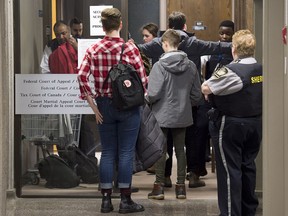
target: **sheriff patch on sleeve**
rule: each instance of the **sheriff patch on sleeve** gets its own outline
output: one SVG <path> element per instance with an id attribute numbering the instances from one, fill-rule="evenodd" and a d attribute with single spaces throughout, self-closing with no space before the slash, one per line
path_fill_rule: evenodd
<path id="1" fill-rule="evenodd" d="M 228 73 L 228 69 L 226 67 L 222 67 L 214 71 L 213 76 L 216 76 L 214 77 L 219 78 L 227 74 Z"/>

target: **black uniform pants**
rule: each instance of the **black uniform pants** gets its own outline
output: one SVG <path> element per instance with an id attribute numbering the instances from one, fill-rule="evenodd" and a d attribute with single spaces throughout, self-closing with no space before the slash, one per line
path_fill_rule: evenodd
<path id="1" fill-rule="evenodd" d="M 207 144 L 209 141 L 209 136 L 208 123 L 209 121 L 207 115 L 207 111 L 211 108 L 209 104 L 205 103 L 204 105 L 200 105 L 196 110 L 196 107 L 193 107 L 193 125 L 188 127 L 186 130 L 186 141 L 185 139 L 186 146 L 187 168 L 187 172 L 192 172 L 199 176 L 203 173 L 206 173 L 206 152 Z"/>
<path id="2" fill-rule="evenodd" d="M 262 121 L 261 117 L 249 118 L 238 118 L 227 116 L 220 116 L 217 121 L 210 121 L 209 130 L 215 150 L 217 176 L 218 198 L 218 203 L 221 216 L 226 216 L 230 215 L 237 216 L 254 216 L 258 205 L 258 200 L 255 195 L 256 175 L 256 171 L 255 160 L 260 148 L 260 144 L 262 139 Z"/>

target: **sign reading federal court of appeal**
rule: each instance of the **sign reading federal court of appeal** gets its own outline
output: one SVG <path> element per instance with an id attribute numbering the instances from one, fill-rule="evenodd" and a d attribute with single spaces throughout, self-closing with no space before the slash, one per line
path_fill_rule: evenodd
<path id="1" fill-rule="evenodd" d="M 77 74 L 16 74 L 15 81 L 15 86 L 16 114 L 93 114 L 93 112 L 86 100 L 79 99 L 80 93 L 79 84 L 77 78 Z M 94 88 L 94 84 L 92 79 L 90 85 L 93 90 Z"/>
<path id="2" fill-rule="evenodd" d="M 101 14 L 102 10 L 106 9 L 107 8 L 111 8 L 114 6 L 110 5 L 103 5 L 101 6 L 90 6 L 90 36 L 104 36 L 105 34 L 105 32 L 103 30 L 101 20 Z"/>

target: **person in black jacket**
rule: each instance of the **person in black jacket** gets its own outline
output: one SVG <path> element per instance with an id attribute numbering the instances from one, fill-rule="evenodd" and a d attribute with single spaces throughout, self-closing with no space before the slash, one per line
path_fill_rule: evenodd
<path id="1" fill-rule="evenodd" d="M 255 194 L 256 176 L 256 171 L 255 160 L 259 151 L 262 137 L 262 65 L 258 63 L 253 56 L 256 44 L 255 36 L 248 30 L 240 30 L 233 35 L 232 44 L 232 53 L 234 61 L 227 65 L 216 69 L 210 79 L 209 79 L 202 84 L 202 92 L 205 96 L 212 103 L 213 109 L 209 110 L 210 125 L 209 129 L 215 149 L 217 176 L 218 202 L 221 216 L 236 215 L 255 215 L 258 204 L 258 200 Z"/>
<path id="2" fill-rule="evenodd" d="M 217 42 L 205 41 L 197 39 L 195 35 L 192 33 L 187 32 L 186 17 L 182 12 L 174 11 L 169 15 L 168 20 L 168 28 L 174 29 L 180 34 L 181 38 L 181 42 L 178 49 L 183 51 L 187 54 L 188 58 L 196 64 L 198 71 L 200 71 L 201 67 L 200 56 L 206 55 L 210 55 L 224 53 L 231 53 L 231 44 L 229 43 Z M 147 43 L 137 45 L 143 51 L 146 56 L 153 59 L 153 63 L 158 61 L 159 57 L 164 53 L 162 46 L 161 37 L 156 37 L 151 41 Z"/>
<path id="3" fill-rule="evenodd" d="M 204 104 L 199 106 L 197 110 L 197 115 L 195 115 L 195 120 L 194 129 L 196 130 L 195 141 L 191 144 L 193 144 L 193 151 L 191 151 L 191 159 L 189 164 L 187 164 L 188 168 L 190 171 L 187 175 L 187 179 L 189 179 L 189 187 L 192 188 L 204 186 L 207 184 L 199 177 L 207 175 L 206 161 L 209 161 L 209 151 L 208 147 L 210 146 L 209 123 L 207 112 L 211 107 L 211 106 L 207 100 Z M 221 53 L 216 55 L 211 55 L 201 56 L 202 74 L 202 79 L 206 80 L 210 78 L 215 68 L 221 65 L 226 65 L 233 61 L 232 53 L 224 54 Z M 219 36 L 219 41 L 224 42 L 231 42 L 234 31 L 234 22 L 230 20 L 225 20 L 220 23 L 218 32 Z"/>

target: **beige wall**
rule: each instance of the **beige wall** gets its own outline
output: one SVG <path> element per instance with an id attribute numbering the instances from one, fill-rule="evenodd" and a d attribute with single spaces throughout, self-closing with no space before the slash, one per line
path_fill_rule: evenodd
<path id="1" fill-rule="evenodd" d="M 0 48 L 1 52 L 0 53 L 0 88 L 1 86 L 0 95 L 1 104 L 0 109 L 0 178 L 0 215 L 6 215 L 7 194 L 10 194 L 9 191 L 13 191 L 13 134 L 14 127 L 13 123 L 14 117 L 14 106 L 13 101 L 14 97 L 13 86 L 13 79 L 14 75 L 13 64 L 14 64 L 13 57 L 14 50 L 13 41 L 13 1 L 3 0 L 5 1 L 0 1 L 0 35 L 1 33 Z"/>
<path id="2" fill-rule="evenodd" d="M 39 16 L 39 13 L 42 9 L 42 1 L 36 0 L 31 0 L 27 1 L 20 1 L 20 28 L 21 50 L 21 71 L 15 73 L 39 73 L 40 70 L 39 67 L 43 51 L 43 18 Z"/>
<path id="3" fill-rule="evenodd" d="M 275 4 L 273 1 L 263 0 L 264 9 L 263 45 L 264 85 L 264 117 L 263 144 L 263 216 L 277 215 L 282 216 L 288 215 L 288 180 L 288 135 L 287 130 L 288 116 L 287 107 L 288 109 L 287 68 L 285 72 L 285 64 L 284 57 L 288 54 L 287 46 L 283 45 L 281 37 L 281 30 L 285 22 L 285 16 L 284 12 L 285 4 L 285 0 L 279 1 Z M 14 135 L 14 69 L 13 20 L 13 1 L 7 0 L 2 0 L 0 3 L 0 33 L 1 37 L 0 44 L 0 88 L 1 86 L 0 97 L 1 102 L 0 111 L 0 192 L 0 215 L 10 215 L 5 206 L 8 206 L 8 210 L 13 209 L 13 199 L 7 199 L 7 195 L 13 194 L 14 188 L 14 171 L 13 167 L 14 163 Z M 41 54 L 43 48 L 33 47 L 38 40 L 37 35 L 32 34 L 31 38 L 26 38 L 28 44 L 27 49 L 36 49 L 37 57 L 30 56 L 26 61 L 30 66 L 32 61 L 34 66 L 26 67 L 23 63 L 22 71 L 34 70 L 37 60 Z M 30 20 L 27 16 L 27 20 L 23 21 L 23 29 L 29 23 L 28 29 L 34 32 L 37 28 L 38 20 L 37 15 L 34 14 L 35 20 Z M 36 0 L 29 7 L 36 8 L 34 12 L 35 14 L 40 6 Z M 39 35 L 43 32 L 39 29 Z"/>
<path id="4" fill-rule="evenodd" d="M 278 1 L 276 5 L 274 1 L 265 0 L 264 3 L 264 14 L 263 19 L 264 23 L 263 30 L 263 50 L 264 94 L 263 109 L 264 113 L 263 118 L 264 119 L 263 136 L 263 212 L 265 216 L 275 215 L 283 216 L 288 215 L 287 206 L 288 185 L 287 176 L 288 169 L 287 158 L 288 153 L 287 144 L 287 99 L 288 93 L 286 85 L 287 81 L 287 76 L 284 65 L 284 48 L 287 49 L 282 43 L 281 30 L 284 25 L 284 11 L 285 1 Z"/>

